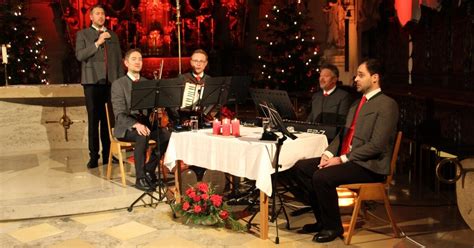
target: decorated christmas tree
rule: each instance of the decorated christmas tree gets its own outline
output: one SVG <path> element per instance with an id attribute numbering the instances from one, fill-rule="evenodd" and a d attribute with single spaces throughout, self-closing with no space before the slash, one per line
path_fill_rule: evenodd
<path id="1" fill-rule="evenodd" d="M 308 11 L 304 3 L 300 0 L 290 0 L 285 4 L 275 4 L 265 16 L 261 26 L 259 34 L 256 38 L 257 48 L 257 73 L 256 78 L 259 87 L 281 89 L 289 91 L 308 90 L 316 81 L 319 74 L 317 69 L 320 61 L 319 46 L 316 40 L 315 33 L 309 24 L 310 19 Z"/>
<path id="2" fill-rule="evenodd" d="M 25 16 L 25 6 L 19 3 L 15 4 L 8 2 L 0 5 L 0 44 L 8 44 L 7 52 L 8 56 L 7 73 L 5 74 L 5 69 L 4 65 L 0 65 L 0 71 L 1 85 L 5 85 L 5 76 L 3 75 L 8 75 L 8 84 L 48 84 L 47 73 L 47 57 L 45 54 L 44 40 L 38 35 L 34 19 Z"/>

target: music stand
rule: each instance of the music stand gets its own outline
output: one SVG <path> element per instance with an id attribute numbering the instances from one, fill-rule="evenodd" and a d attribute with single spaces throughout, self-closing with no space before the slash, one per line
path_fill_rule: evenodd
<path id="1" fill-rule="evenodd" d="M 151 80 L 145 81 L 141 81 L 135 84 L 132 84 L 131 101 L 131 109 L 134 110 L 145 109 L 159 107 L 181 107 L 181 100 L 183 96 L 184 84 L 183 79 L 179 78 L 173 78 L 171 79 Z"/>
<path id="2" fill-rule="evenodd" d="M 283 120 L 279 113 L 271 103 L 267 104 L 260 104 L 263 110 L 267 113 L 270 120 L 277 129 L 279 131 L 283 133 L 283 135 L 288 137 L 292 139 L 297 139 L 297 136 L 289 132 L 283 122 Z"/>
<path id="3" fill-rule="evenodd" d="M 272 192 L 274 193 L 274 197 L 272 199 L 272 209 L 271 222 L 275 221 L 276 231 L 276 238 L 275 243 L 279 245 L 278 219 L 277 217 L 282 210 L 287 221 L 286 228 L 290 230 L 289 218 L 286 211 L 281 194 L 276 190 L 276 186 L 278 183 L 278 177 L 279 169 L 281 166 L 279 163 L 279 159 L 281 148 L 284 142 L 288 137 L 292 139 L 297 139 L 297 136 L 289 132 L 286 128 L 280 115 L 271 104 L 263 103 L 258 106 L 260 106 L 264 112 L 265 116 L 269 117 L 271 121 L 277 129 L 278 131 L 282 132 L 283 136 L 279 138 L 276 144 L 276 150 L 274 160 L 272 161 L 272 165 L 275 170 L 274 177 L 275 181 L 272 181 Z M 276 197 L 278 197 L 280 202 L 280 208 L 276 212 Z M 252 220 L 256 214 L 254 214 L 249 221 L 249 225 Z"/>
<path id="4" fill-rule="evenodd" d="M 227 103 L 227 99 L 229 91 L 230 85 L 230 77 L 211 77 L 207 79 L 202 93 L 202 97 L 198 100 L 197 105 L 201 107 L 202 111 L 201 112 L 201 119 L 200 123 L 204 124 L 203 121 L 203 115 L 207 115 L 216 105 L 221 106 Z"/>
<path id="5" fill-rule="evenodd" d="M 281 117 L 285 119 L 296 120 L 296 114 L 287 92 L 281 90 L 259 89 L 250 89 L 251 96 L 256 106 L 263 103 L 271 104 L 272 107 L 279 113 Z M 262 111 L 259 111 L 262 116 Z"/>
<path id="6" fill-rule="evenodd" d="M 252 78 L 249 76 L 232 76 L 231 78 L 229 94 L 229 102 L 233 102 L 236 104 L 243 104 L 246 102 L 249 92 L 249 88 Z"/>
<path id="7" fill-rule="evenodd" d="M 231 77 L 212 77 L 207 79 L 204 87 L 204 91 L 199 103 L 203 107 L 208 105 L 215 104 L 222 105 L 226 103 L 228 97 L 231 80 Z"/>
<path id="8" fill-rule="evenodd" d="M 167 79 L 143 81 L 132 85 L 131 98 L 131 109 L 136 110 L 157 108 L 178 107 L 181 105 L 181 101 L 183 94 L 184 84 L 181 78 L 174 78 L 172 79 Z M 165 197 L 167 187 L 161 178 L 161 166 L 158 164 L 158 198 L 154 197 L 152 193 L 156 191 L 156 187 L 154 190 L 146 191 L 131 204 L 127 209 L 130 213 L 133 209 L 134 205 L 148 195 L 151 199 L 150 205 L 152 205 L 154 200 L 158 202 L 162 201 Z M 160 151 L 159 140 L 156 143 L 156 149 L 161 156 Z M 160 157 L 158 157 L 157 159 L 159 164 Z"/>
<path id="9" fill-rule="evenodd" d="M 228 98 L 228 102 L 234 104 L 236 114 L 238 117 L 238 105 L 241 104 L 245 104 L 247 100 L 249 92 L 249 88 L 252 78 L 249 76 L 232 76 L 231 79 L 229 93 Z"/>

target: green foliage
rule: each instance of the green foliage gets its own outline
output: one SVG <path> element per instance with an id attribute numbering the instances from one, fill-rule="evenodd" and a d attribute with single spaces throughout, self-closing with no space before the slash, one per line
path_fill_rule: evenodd
<path id="1" fill-rule="evenodd" d="M 34 84 L 47 83 L 47 57 L 45 54 L 45 42 L 37 33 L 37 29 L 35 23 L 35 19 L 29 18 L 25 15 L 25 7 L 21 4 L 4 3 L 0 5 L 0 44 L 9 44 L 8 53 L 8 59 L 7 70 L 9 78 L 9 84 Z M 0 68 L 2 79 L 5 74 L 3 65 Z M 1 79 L 2 83 L 6 82 Z"/>
<path id="2" fill-rule="evenodd" d="M 317 80 L 318 74 L 317 69 L 319 65 L 320 58 L 319 51 L 319 45 L 316 41 L 314 30 L 308 24 L 311 20 L 308 16 L 308 11 L 300 1 L 290 1 L 290 3 L 280 6 L 274 5 L 270 12 L 266 15 L 262 23 L 260 34 L 256 38 L 258 67 L 256 76 L 259 87 L 283 89 L 289 91 L 304 90 L 308 90 L 313 83 Z"/>

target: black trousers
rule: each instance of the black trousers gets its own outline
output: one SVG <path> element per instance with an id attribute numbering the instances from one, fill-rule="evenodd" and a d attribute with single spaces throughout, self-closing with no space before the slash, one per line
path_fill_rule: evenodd
<path id="1" fill-rule="evenodd" d="M 161 157 L 161 155 L 165 153 L 171 134 L 166 128 L 157 128 L 159 129 L 152 130 L 149 136 L 145 136 L 139 135 L 135 129 L 127 130 L 124 138 L 120 138 L 121 141 L 126 141 L 135 142 L 135 148 L 134 153 L 136 176 L 137 180 L 145 177 L 145 171 L 155 172 L 158 162 Z M 148 142 L 150 139 L 155 140 L 158 146 L 158 149 L 153 149 L 151 154 L 150 159 L 146 165 L 145 162 L 146 158 L 146 154 L 148 147 Z"/>
<path id="2" fill-rule="evenodd" d="M 298 181 L 302 187 L 306 188 L 311 207 L 317 221 L 322 223 L 324 229 L 333 230 L 343 230 L 338 203 L 338 197 L 336 187 L 343 184 L 357 183 L 380 182 L 384 180 L 386 176 L 378 174 L 350 161 L 342 164 L 321 169 L 316 166 L 320 163 L 320 158 L 313 158 L 299 161 L 295 164 L 298 177 Z"/>
<path id="3" fill-rule="evenodd" d="M 88 119 L 88 144 L 90 159 L 93 160 L 98 160 L 100 147 L 99 142 L 99 133 L 102 146 L 102 154 L 103 162 L 107 162 L 110 148 L 110 142 L 106 117 L 105 107 L 105 103 L 110 102 L 110 85 L 100 84 L 94 84 L 90 85 L 83 85 Z"/>

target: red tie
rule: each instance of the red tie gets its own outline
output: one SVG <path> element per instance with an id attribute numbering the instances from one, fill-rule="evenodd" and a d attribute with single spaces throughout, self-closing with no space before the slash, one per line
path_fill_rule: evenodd
<path id="1" fill-rule="evenodd" d="M 355 125 L 360 111 L 363 105 L 366 103 L 367 99 L 365 96 L 363 96 L 360 101 L 357 109 L 355 113 L 350 127 L 344 138 L 341 149 L 340 154 L 341 155 L 343 155 L 349 153 L 353 138 L 354 134 Z"/>
<path id="2" fill-rule="evenodd" d="M 325 97 L 329 95 L 328 93 L 325 93 L 323 94 Z"/>
<path id="3" fill-rule="evenodd" d="M 106 83 L 108 83 L 108 64 L 107 51 L 107 47 L 105 43 L 104 44 L 104 57 L 105 71 Z M 99 35 L 103 33 L 104 32 L 103 30 L 99 30 Z"/>
<path id="4" fill-rule="evenodd" d="M 201 77 L 197 75 L 196 77 L 195 77 L 198 82 L 200 82 L 201 78 Z"/>

